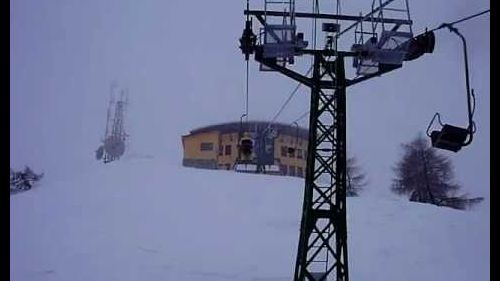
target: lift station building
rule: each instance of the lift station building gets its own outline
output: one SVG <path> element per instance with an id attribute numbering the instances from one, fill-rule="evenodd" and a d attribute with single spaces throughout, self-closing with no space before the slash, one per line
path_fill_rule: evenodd
<path id="1" fill-rule="evenodd" d="M 216 124 L 192 130 L 189 134 L 182 136 L 183 152 L 183 166 L 199 168 L 233 170 L 239 158 L 239 142 L 242 136 L 248 136 L 254 141 L 254 151 L 253 153 L 255 160 L 266 165 L 272 165 L 279 168 L 276 174 L 300 177 L 305 177 L 305 170 L 307 158 L 308 130 L 299 126 L 279 123 L 272 123 L 261 121 L 248 121 L 244 122 L 233 122 L 220 124 Z"/>

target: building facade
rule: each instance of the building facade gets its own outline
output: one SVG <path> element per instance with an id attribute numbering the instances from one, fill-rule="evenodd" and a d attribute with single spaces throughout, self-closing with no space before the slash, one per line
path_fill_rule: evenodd
<path id="1" fill-rule="evenodd" d="M 307 156 L 308 130 L 297 126 L 291 126 L 286 124 L 257 121 L 235 122 L 213 125 L 200 128 L 193 130 L 187 135 L 182 136 L 183 150 L 183 166 L 210 169 L 220 169 L 229 170 L 233 169 L 240 158 L 239 149 L 239 142 L 243 136 L 248 136 L 253 140 L 254 146 L 252 158 L 257 163 L 279 167 L 279 174 L 300 177 L 305 177 L 305 169 Z"/>

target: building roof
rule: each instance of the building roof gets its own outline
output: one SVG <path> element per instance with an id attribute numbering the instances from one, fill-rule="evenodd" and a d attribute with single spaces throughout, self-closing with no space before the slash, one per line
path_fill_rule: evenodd
<path id="1" fill-rule="evenodd" d="M 243 122 L 241 125 L 239 121 L 235 121 L 237 122 L 232 122 L 217 124 L 206 126 L 191 130 L 190 135 L 214 131 L 218 131 L 222 133 L 230 133 L 239 132 L 241 126 L 243 126 L 245 132 L 252 131 L 261 130 L 266 128 L 270 126 L 277 131 L 279 135 L 284 135 L 295 136 L 297 133 L 297 126 L 288 124 L 280 123 L 272 123 L 264 121 L 253 121 Z M 308 128 L 298 127 L 298 136 L 303 139 L 308 139 Z"/>

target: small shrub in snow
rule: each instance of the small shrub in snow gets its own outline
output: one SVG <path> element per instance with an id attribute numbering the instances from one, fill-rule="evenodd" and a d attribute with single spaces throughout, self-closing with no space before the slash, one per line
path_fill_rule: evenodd
<path id="1" fill-rule="evenodd" d="M 24 170 L 15 172 L 10 168 L 10 191 L 13 192 L 23 191 L 31 189 L 43 176 L 43 173 L 39 174 L 34 173 L 30 168 L 26 166 Z"/>

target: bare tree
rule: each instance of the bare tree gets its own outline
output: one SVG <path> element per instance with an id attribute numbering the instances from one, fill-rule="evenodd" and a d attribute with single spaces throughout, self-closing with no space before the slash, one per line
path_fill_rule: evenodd
<path id="1" fill-rule="evenodd" d="M 457 196 L 460 185 L 455 182 L 453 168 L 451 161 L 428 144 L 427 140 L 423 138 L 422 134 L 419 134 L 411 143 L 403 144 L 403 156 L 397 163 L 394 169 L 396 176 L 393 180 L 391 190 L 397 194 L 402 195 L 408 195 L 410 201 L 429 203 L 441 206 L 446 206 L 458 209 L 464 209 L 473 205 L 483 200 L 483 198 L 473 198 L 469 199 L 464 195 Z"/>
<path id="2" fill-rule="evenodd" d="M 366 174 L 362 170 L 357 161 L 356 157 L 351 157 L 347 159 L 347 165 L 346 169 L 347 175 L 347 187 L 346 196 L 359 196 L 360 191 L 362 191 L 363 187 L 367 185 L 366 178 Z"/>

